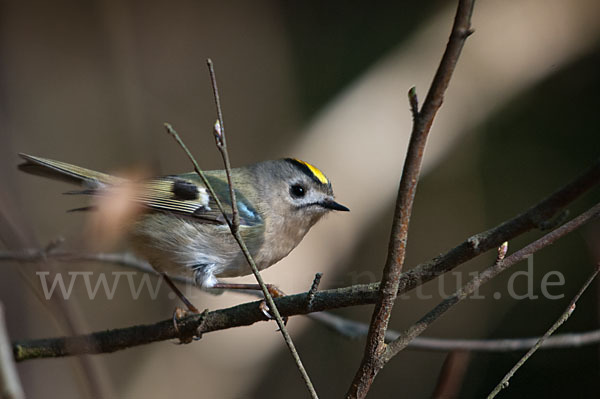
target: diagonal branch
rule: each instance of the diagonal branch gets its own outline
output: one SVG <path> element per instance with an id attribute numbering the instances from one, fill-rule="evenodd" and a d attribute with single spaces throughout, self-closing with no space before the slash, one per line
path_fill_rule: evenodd
<path id="1" fill-rule="evenodd" d="M 384 363 L 388 361 L 405 348 L 412 339 L 419 335 L 449 309 L 457 303 L 463 300 L 478 289 L 482 285 L 513 265 L 525 259 L 532 254 L 552 244 L 557 240 L 565 236 L 589 221 L 600 216 L 600 204 L 598 204 L 570 221 L 516 252 L 505 258 L 499 257 L 496 263 L 479 274 L 452 295 L 443 301 L 414 324 L 387 346 L 383 359 Z"/>
<path id="2" fill-rule="evenodd" d="M 128 253 L 79 253 L 53 250 L 47 253 L 44 249 L 33 249 L 22 251 L 0 251 L 0 261 L 39 262 L 44 258 L 62 262 L 96 261 L 115 264 L 159 277 L 160 275 L 146 262 Z M 487 339 L 457 339 L 426 337 L 416 337 L 408 344 L 408 349 L 430 351 L 439 351 L 443 352 L 461 350 L 483 352 L 498 352 L 523 351 L 533 347 L 540 337 L 530 337 Z M 349 339 L 357 339 L 368 335 L 368 324 L 348 319 L 326 311 L 321 311 L 308 314 L 309 317 L 335 332 Z M 544 341 L 540 349 L 558 349 L 578 347 L 600 343 L 600 329 L 576 333 L 555 334 Z M 312 311 L 312 302 L 317 291 L 313 289 L 318 276 L 316 276 L 312 286 L 305 298 L 308 310 Z M 180 276 L 172 276 L 173 280 L 187 285 L 197 287 L 192 279 Z M 401 333 L 389 329 L 386 333 L 386 342 L 390 342 L 398 338 Z M 359 295 L 361 286 L 356 286 L 355 292 Z M 247 292 L 254 296 L 255 292 Z"/>
<path id="3" fill-rule="evenodd" d="M 231 166 L 227 146 L 222 109 L 220 101 L 220 97 L 213 63 L 210 57 L 207 61 L 215 102 L 217 114 L 218 118 L 214 126 L 214 136 L 217 147 L 222 156 L 229 188 L 230 196 L 232 207 L 232 219 L 229 225 L 232 234 L 237 242 L 249 265 L 262 291 L 270 311 L 273 315 L 290 353 L 292 356 L 308 390 L 312 398 L 318 398 L 316 391 L 302 362 L 284 322 L 270 293 L 260 274 L 259 270 L 250 253 L 247 247 L 239 229 L 239 214 L 237 202 L 231 174 Z M 226 214 L 222 215 L 226 218 Z"/>
<path id="4" fill-rule="evenodd" d="M 586 170 L 582 174 L 541 201 L 518 215 L 486 231 L 473 235 L 449 251 L 425 263 L 420 264 L 402 274 L 399 294 L 406 292 L 443 274 L 487 251 L 501 245 L 504 241 L 508 241 L 526 232 L 548 224 L 548 220 L 554 216 L 563 208 L 585 192 L 596 186 L 600 181 L 600 157 Z"/>
<path id="5" fill-rule="evenodd" d="M 489 399 L 493 399 L 502 389 L 507 387 L 510 379 L 516 372 L 542 345 L 572 314 L 576 307 L 576 303 L 597 275 L 598 274 L 600 265 L 598 265 L 594 271 L 586 281 L 569 304 L 566 309 L 556 321 L 536 343 L 517 363 L 504 377 L 487 397 Z"/>
<path id="6" fill-rule="evenodd" d="M 470 21 L 475 0 L 460 0 L 458 6 L 454 23 L 448 44 L 421 110 L 417 112 L 418 104 L 414 88 L 409 91 L 409 100 L 413 114 L 413 126 L 399 188 L 387 259 L 383 272 L 379 298 L 375 305 L 362 361 L 347 394 L 348 398 L 365 397 L 376 375 L 383 365 L 381 356 L 385 350 L 385 334 L 400 284 L 400 278 L 405 256 L 409 223 L 427 137 L 436 114 L 442 104 L 444 95 L 466 39 L 471 33 Z"/>
<path id="7" fill-rule="evenodd" d="M 214 200 L 228 225 L 231 225 L 231 222 L 228 218 L 224 208 L 221 201 L 215 192 L 212 186 L 199 166 L 196 160 L 178 134 L 172 126 L 168 123 L 163 123 L 164 126 L 168 134 L 171 135 L 178 144 L 184 151 L 186 155 L 192 164 L 196 173 L 200 178 Z"/>

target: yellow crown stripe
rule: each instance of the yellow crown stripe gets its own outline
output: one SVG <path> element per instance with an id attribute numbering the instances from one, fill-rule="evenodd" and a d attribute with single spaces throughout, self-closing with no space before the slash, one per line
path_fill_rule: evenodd
<path id="1" fill-rule="evenodd" d="M 323 184 L 329 184 L 329 181 L 325 176 L 319 169 L 312 165 L 304 161 L 297 159 L 295 160 L 306 166 L 319 181 Z"/>

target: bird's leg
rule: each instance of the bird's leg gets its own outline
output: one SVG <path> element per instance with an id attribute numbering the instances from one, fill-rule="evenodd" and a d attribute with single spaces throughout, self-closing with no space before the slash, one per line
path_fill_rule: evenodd
<path id="1" fill-rule="evenodd" d="M 210 288 L 226 289 L 235 290 L 256 290 L 260 291 L 262 290 L 259 284 L 228 283 L 219 282 Z M 272 284 L 264 284 L 272 297 L 273 298 L 278 298 L 286 295 L 285 293 L 276 286 Z M 269 312 L 268 306 L 264 299 L 259 306 L 260 309 L 267 318 L 272 319 L 273 317 Z M 287 324 L 288 317 L 284 317 L 285 324 Z"/>
<path id="2" fill-rule="evenodd" d="M 186 306 L 189 311 L 193 313 L 199 314 L 200 312 L 199 311 L 185 296 L 177 287 L 173 282 L 168 276 L 166 273 L 162 272 L 161 271 L 161 275 L 165 281 L 169 286 L 172 290 Z"/>
<path id="3" fill-rule="evenodd" d="M 194 306 L 176 286 L 166 273 L 160 272 L 162 277 L 172 290 L 187 307 L 188 311 L 185 310 L 178 307 L 176 307 L 173 313 L 172 319 L 175 330 L 179 332 L 179 329 L 177 321 L 185 317 L 188 312 L 199 314 L 199 310 Z M 182 338 L 181 343 L 188 343 L 192 340 L 183 340 Z"/>

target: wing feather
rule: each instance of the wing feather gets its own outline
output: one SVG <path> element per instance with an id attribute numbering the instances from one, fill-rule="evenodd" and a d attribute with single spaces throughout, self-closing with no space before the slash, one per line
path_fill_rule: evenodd
<path id="1" fill-rule="evenodd" d="M 83 184 L 84 190 L 66 192 L 72 194 L 101 195 L 105 187 L 116 186 L 123 184 L 134 184 L 135 189 L 131 199 L 153 210 L 164 212 L 171 212 L 192 217 L 200 221 L 211 223 L 224 224 L 225 220 L 215 202 L 197 176 L 193 173 L 175 176 L 165 176 L 134 182 L 129 180 L 62 162 L 25 154 L 18 154 L 27 161 L 19 166 L 21 170 L 33 174 L 74 183 Z M 215 190 L 218 194 L 228 218 L 231 218 L 232 210 L 228 187 L 224 174 L 219 171 L 207 172 L 207 177 Z M 236 194 L 240 216 L 240 223 L 247 226 L 262 223 L 262 217 L 237 189 Z M 90 210 L 94 207 L 84 207 L 76 210 Z"/>
<path id="2" fill-rule="evenodd" d="M 192 181 L 182 179 L 178 177 L 167 176 L 146 180 L 138 183 L 135 190 L 134 199 L 152 208 L 163 211 L 169 211 L 192 215 L 200 210 L 210 210 L 210 198 L 205 188 Z M 188 187 L 195 187 L 196 193 L 195 198 L 181 198 L 176 194 L 175 185 L 185 181 Z"/>

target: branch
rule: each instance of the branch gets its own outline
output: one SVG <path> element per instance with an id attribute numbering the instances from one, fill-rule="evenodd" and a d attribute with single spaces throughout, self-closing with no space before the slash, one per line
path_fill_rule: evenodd
<path id="1" fill-rule="evenodd" d="M 455 19 L 449 41 L 422 108 L 419 112 L 417 99 L 414 88 L 409 91 L 409 101 L 413 114 L 413 126 L 400 182 L 387 258 L 380 287 L 380 295 L 375 305 L 362 361 L 346 396 L 350 398 L 362 398 L 366 396 L 375 377 L 383 365 L 381 356 L 385 350 L 385 334 L 400 285 L 400 278 L 405 256 L 408 231 L 411 213 L 427 138 L 435 116 L 442 104 L 444 95 L 466 39 L 471 34 L 470 21 L 475 0 L 459 0 Z"/>
<path id="2" fill-rule="evenodd" d="M 2 304 L 0 302 L 0 398 L 11 399 L 24 399 L 25 395 L 20 382 L 11 351 L 10 341 L 8 337 L 8 332 L 6 328 L 5 321 L 4 312 Z"/>
<path id="3" fill-rule="evenodd" d="M 135 346 L 147 344 L 154 342 L 175 339 L 237 327 L 246 326 L 265 320 L 264 315 L 259 308 L 260 301 L 256 301 L 210 312 L 205 315 L 191 315 L 179 320 L 176 329 L 171 318 L 153 324 L 128 327 L 75 336 L 33 340 L 18 341 L 12 344 L 16 361 L 21 361 L 39 358 L 58 357 L 86 354 L 109 353 Z M 336 307 L 340 304 L 344 306 L 351 306 L 364 303 L 361 298 L 351 295 L 350 289 L 320 291 L 316 292 L 312 302 L 312 311 L 318 311 Z M 274 299 L 283 316 L 289 316 L 308 313 L 306 306 L 307 292 Z M 369 303 L 374 303 L 376 292 L 373 290 Z"/>
<path id="4" fill-rule="evenodd" d="M 150 325 L 143 325 L 69 337 L 24 341 L 13 343 L 14 358 L 18 361 L 38 358 L 112 352 L 133 346 L 147 344 L 152 342 L 186 337 L 234 327 L 245 326 L 264 320 L 263 315 L 259 308 L 259 302 L 251 302 L 229 308 L 218 310 L 199 315 L 192 315 L 181 320 L 177 330 L 170 319 Z M 388 345 L 382 361 L 386 362 L 407 346 L 409 342 L 453 305 L 463 299 L 497 274 L 533 253 L 549 245 L 594 218 L 600 215 L 600 203 L 581 215 L 487 269 L 446 300 L 440 304 L 395 340 Z M 379 293 L 369 285 L 358 285 L 344 288 L 314 292 L 310 310 L 307 306 L 308 292 L 274 299 L 283 317 L 354 305 L 374 303 Z"/>
<path id="5" fill-rule="evenodd" d="M 541 337 L 532 337 L 497 339 L 454 339 L 427 337 L 415 337 L 408 345 L 407 349 L 417 350 L 446 352 L 453 351 L 494 352 L 507 352 L 529 350 Z M 317 321 L 337 333 L 349 339 L 357 339 L 367 335 L 368 331 L 368 324 L 347 319 L 328 312 L 320 312 L 307 315 L 312 319 Z M 600 343 L 600 329 L 579 333 L 569 333 L 555 335 L 545 340 L 540 349 L 565 349 Z M 386 333 L 386 343 L 396 340 L 402 333 L 389 329 Z"/>
<path id="6" fill-rule="evenodd" d="M 308 390 L 312 398 L 318 398 L 316 391 L 303 364 L 276 305 L 247 247 L 239 229 L 239 214 L 237 202 L 231 174 L 231 168 L 227 146 L 221 103 L 213 63 L 211 59 L 207 59 L 207 65 L 209 70 L 218 119 L 214 126 L 214 136 L 217 147 L 222 156 L 229 188 L 230 196 L 232 207 L 232 220 L 229 226 L 232 234 L 237 242 L 247 261 L 263 293 L 272 315 L 273 315 L 286 344 L 292 356 Z M 226 214 L 222 215 L 226 218 Z"/>
<path id="7" fill-rule="evenodd" d="M 0 251 L 0 261 L 39 262 L 45 258 L 62 262 L 95 261 L 110 263 L 119 265 L 153 275 L 160 276 L 148 263 L 128 253 L 79 253 L 64 251 L 53 251 L 49 253 L 42 249 L 33 249 L 22 251 Z M 499 352 L 520 351 L 529 349 L 538 341 L 539 337 L 531 337 L 496 339 L 451 339 L 427 337 L 416 337 L 408 344 L 408 349 L 431 351 L 446 351 L 462 350 L 482 352 Z M 322 324 L 333 331 L 349 339 L 357 339 L 367 335 L 368 331 L 368 324 L 352 320 L 324 311 L 307 314 L 312 319 Z M 600 343 L 600 330 L 593 330 L 588 332 L 560 334 L 551 337 L 544 341 L 540 349 L 564 349 Z M 312 302 L 317 291 L 313 289 L 321 276 L 318 272 L 312 285 L 305 298 L 308 303 L 307 308 L 312 311 Z M 193 280 L 182 276 L 173 276 L 172 280 L 197 288 Z M 386 342 L 391 342 L 399 337 L 400 332 L 389 329 L 386 333 Z M 357 294 L 362 293 L 361 286 L 355 286 Z M 364 299 L 373 299 L 368 296 Z"/>
<path id="8" fill-rule="evenodd" d="M 504 259 L 500 255 L 495 264 L 482 272 L 449 297 L 443 301 L 423 317 L 404 332 L 395 340 L 387 346 L 383 359 L 384 364 L 405 348 L 412 339 L 419 335 L 430 325 L 449 309 L 457 303 L 463 300 L 478 289 L 482 285 L 513 265 L 525 259 L 532 254 L 553 243 L 560 238 L 570 233 L 584 224 L 600 215 L 600 204 L 598 204 L 587 211 L 560 227 L 547 234 Z"/>
<path id="9" fill-rule="evenodd" d="M 223 119 L 219 93 L 216 80 L 216 76 L 214 71 L 214 67 L 211 59 L 208 59 L 207 61 L 217 113 L 217 119 L 213 127 L 213 132 L 216 146 L 220 153 L 224 164 L 232 207 L 232 218 L 228 222 L 230 228 L 233 235 L 239 230 L 239 213 L 236 199 L 236 195 L 231 176 L 231 167 L 227 148 L 224 121 Z M 224 218 L 227 220 L 227 216 L 223 214 Z"/>
<path id="10" fill-rule="evenodd" d="M 439 276 L 491 249 L 499 247 L 502 243 L 541 226 L 548 227 L 548 221 L 563 208 L 585 192 L 589 190 L 600 182 L 600 157 L 585 172 L 538 203 L 520 214 L 484 232 L 473 235 L 451 250 L 425 263 L 420 264 L 401 275 L 400 282 L 399 295 L 406 292 Z"/>
<path id="11" fill-rule="evenodd" d="M 569 318 L 576 308 L 576 303 L 597 275 L 599 271 L 600 266 L 599 264 L 569 304 L 566 309 L 556 321 L 537 342 L 517 363 L 504 377 L 487 397 L 489 399 L 493 399 L 503 388 L 507 387 L 510 379 L 521 366 L 539 349 L 546 339 L 547 339 Z"/>

